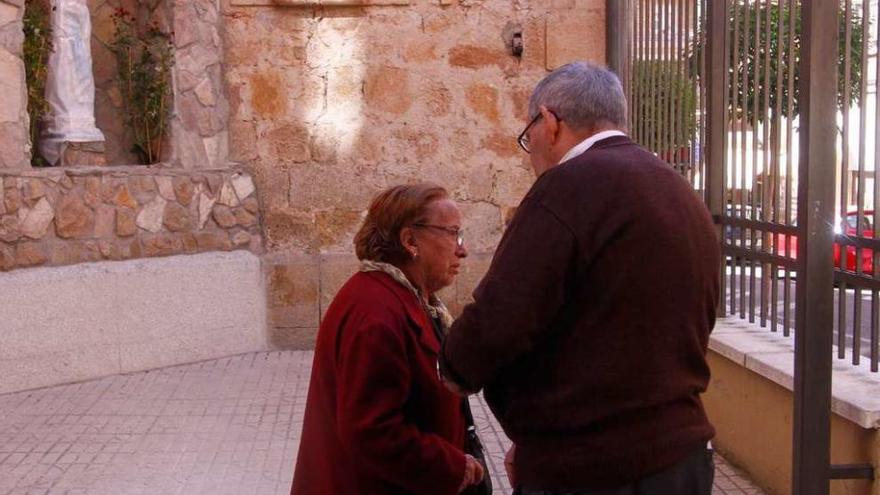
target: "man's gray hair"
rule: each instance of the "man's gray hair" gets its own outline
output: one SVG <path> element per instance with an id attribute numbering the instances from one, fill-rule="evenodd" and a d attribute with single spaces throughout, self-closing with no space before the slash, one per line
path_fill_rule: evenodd
<path id="1" fill-rule="evenodd" d="M 533 91 L 529 104 L 529 119 L 534 118 L 539 112 L 539 106 L 544 105 L 573 129 L 582 129 L 606 121 L 622 129 L 626 127 L 627 105 L 622 86 L 617 76 L 605 67 L 587 62 L 574 62 L 558 68 L 540 82 Z"/>

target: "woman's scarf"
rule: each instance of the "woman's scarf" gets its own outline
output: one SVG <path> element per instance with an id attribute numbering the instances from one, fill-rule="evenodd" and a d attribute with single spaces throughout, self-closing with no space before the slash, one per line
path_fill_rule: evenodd
<path id="1" fill-rule="evenodd" d="M 382 272 L 387 274 L 400 284 L 412 291 L 430 317 L 440 322 L 444 335 L 448 330 L 454 321 L 454 319 L 444 303 L 435 295 L 430 295 L 427 304 L 424 303 L 424 299 L 419 292 L 408 279 L 402 270 L 391 264 L 387 263 L 368 260 L 362 260 L 360 270 L 362 272 Z"/>

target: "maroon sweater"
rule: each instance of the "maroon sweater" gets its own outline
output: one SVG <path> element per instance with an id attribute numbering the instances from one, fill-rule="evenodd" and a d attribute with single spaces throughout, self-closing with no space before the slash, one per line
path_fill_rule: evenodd
<path id="1" fill-rule="evenodd" d="M 719 245 L 709 213 L 690 186 L 666 164 L 624 136 L 604 139 L 585 153 L 543 174 L 522 201 L 498 248 L 488 272 L 444 342 L 440 358 L 442 373 L 468 390 L 485 389 L 486 400 L 517 448 L 515 468 L 518 483 L 531 488 L 571 491 L 600 489 L 624 484 L 672 465 L 715 435 L 699 398 L 711 378 L 705 357 L 718 299 Z"/>

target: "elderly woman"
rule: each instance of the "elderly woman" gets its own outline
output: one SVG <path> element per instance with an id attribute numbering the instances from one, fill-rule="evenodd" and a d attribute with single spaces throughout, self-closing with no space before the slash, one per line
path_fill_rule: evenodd
<path id="1" fill-rule="evenodd" d="M 387 495 L 400 494 L 453 495 L 482 480 L 483 469 L 477 460 L 464 453 L 465 427 L 462 399 L 448 391 L 440 381 L 435 367 L 442 334 L 451 323 L 451 317 L 435 292 L 452 284 L 467 253 L 461 238 L 461 213 L 443 188 L 430 184 L 395 186 L 376 197 L 355 240 L 356 254 L 362 262 L 361 270 L 347 281 L 331 304 L 319 330 L 299 452 L 291 494 L 296 495 Z"/>

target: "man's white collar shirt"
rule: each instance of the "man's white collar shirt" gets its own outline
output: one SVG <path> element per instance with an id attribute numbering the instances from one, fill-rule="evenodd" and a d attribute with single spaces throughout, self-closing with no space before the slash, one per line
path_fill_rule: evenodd
<path id="1" fill-rule="evenodd" d="M 608 138 L 618 136 L 627 136 L 624 132 L 617 130 L 610 130 L 597 133 L 589 137 L 569 150 L 560 161 L 559 164 L 563 163 L 580 155 L 590 149 L 595 143 Z"/>

